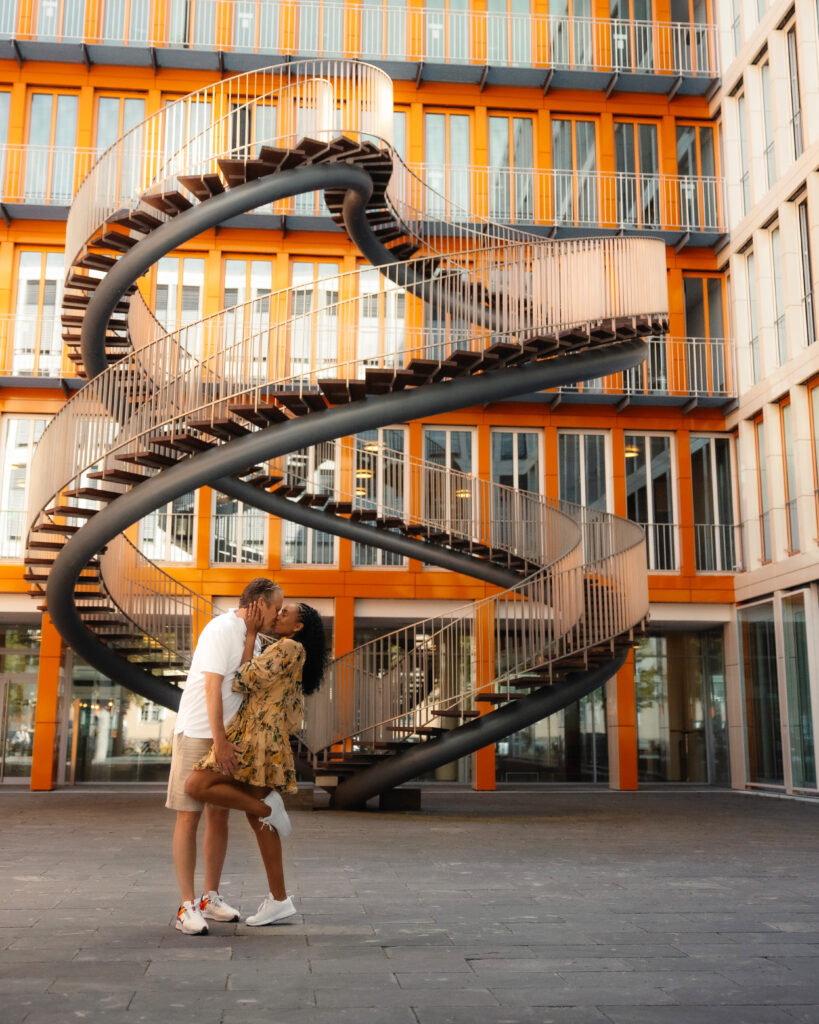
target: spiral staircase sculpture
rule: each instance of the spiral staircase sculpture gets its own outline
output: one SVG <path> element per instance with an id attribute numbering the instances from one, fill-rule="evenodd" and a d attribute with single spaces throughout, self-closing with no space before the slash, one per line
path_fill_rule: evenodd
<path id="1" fill-rule="evenodd" d="M 309 60 L 229 78 L 167 105 L 102 154 L 78 190 L 67 225 L 63 338 L 87 383 L 46 428 L 33 459 L 25 574 L 67 644 L 101 672 L 143 697 L 174 708 L 197 634 L 212 613 L 211 605 L 143 556 L 127 534 L 141 518 L 195 488 L 208 485 L 269 514 L 488 581 L 504 590 L 445 618 L 430 620 L 358 648 L 335 662 L 326 684 L 308 702 L 302 739 L 338 806 L 350 806 L 534 722 L 600 686 L 616 671 L 648 608 L 644 541 L 639 527 L 622 519 L 465 476 L 381 447 L 381 465 L 409 475 L 405 495 L 363 501 L 339 479 L 329 494 L 285 464 L 286 454 L 392 424 L 617 372 L 643 360 L 646 336 L 663 331 L 668 317 L 663 242 L 621 237 L 551 241 L 476 217 L 429 189 L 410 173 L 391 146 L 392 86 L 384 72 L 359 62 Z M 428 305 L 446 330 L 405 327 L 380 356 L 358 356 L 354 337 L 336 333 L 336 351 L 310 348 L 321 315 L 341 323 L 357 301 L 352 273 L 329 308 L 302 313 L 293 308 L 293 289 L 285 289 L 167 334 L 152 315 L 136 283 L 159 258 L 206 230 L 260 207 L 286 216 L 297 198 L 321 191 L 329 214 L 387 280 Z"/>

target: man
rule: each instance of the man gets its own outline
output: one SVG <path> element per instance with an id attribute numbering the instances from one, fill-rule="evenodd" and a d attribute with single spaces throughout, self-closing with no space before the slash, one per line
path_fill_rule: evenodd
<path id="1" fill-rule="evenodd" d="M 248 635 L 246 618 L 257 607 L 260 619 L 259 632 L 269 632 L 283 603 L 283 590 L 271 580 L 261 577 L 252 580 L 241 594 L 238 608 L 217 616 L 203 629 L 196 646 L 180 703 L 175 730 L 166 806 L 177 812 L 173 838 L 173 857 L 181 898 L 175 927 L 186 934 L 208 934 L 206 919 L 221 921 L 239 921 L 239 912 L 224 901 L 218 890 L 227 847 L 229 810 L 203 804 L 185 794 L 185 783 L 195 763 L 213 747 L 219 767 L 228 775 L 237 768 L 235 749 L 226 739 L 225 725 L 238 709 L 242 698 L 231 686 L 240 664 L 252 657 L 255 634 Z M 203 847 L 205 866 L 204 893 L 199 900 L 194 895 L 197 827 L 204 807 L 205 811 L 205 831 Z"/>

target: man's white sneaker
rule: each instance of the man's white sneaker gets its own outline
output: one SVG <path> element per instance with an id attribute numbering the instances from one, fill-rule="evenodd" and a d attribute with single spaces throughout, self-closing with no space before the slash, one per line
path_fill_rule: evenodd
<path id="1" fill-rule="evenodd" d="M 218 892 L 210 891 L 202 896 L 199 902 L 199 908 L 203 918 L 223 922 L 238 922 L 241 918 L 238 910 L 228 904 Z"/>
<path id="2" fill-rule="evenodd" d="M 179 909 L 175 925 L 176 929 L 190 935 L 208 935 L 208 926 L 198 906 L 198 901 L 194 899 L 189 901 L 183 902 Z"/>
<path id="3" fill-rule="evenodd" d="M 282 839 L 290 835 L 292 831 L 292 826 L 279 793 L 274 789 L 262 799 L 271 809 L 267 816 L 259 819 L 262 826 L 276 830 Z"/>
<path id="4" fill-rule="evenodd" d="M 278 902 L 271 893 L 268 896 L 260 906 L 256 914 L 247 917 L 246 924 L 253 926 L 269 925 L 292 916 L 297 913 L 290 897 Z"/>

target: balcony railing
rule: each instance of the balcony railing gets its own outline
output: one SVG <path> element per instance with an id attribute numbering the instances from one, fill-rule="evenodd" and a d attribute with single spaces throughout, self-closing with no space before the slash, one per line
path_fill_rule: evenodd
<path id="1" fill-rule="evenodd" d="M 225 513 L 213 513 L 211 520 L 211 564 L 262 564 L 265 559 L 265 535 L 266 515 L 260 511 L 233 514 Z"/>
<path id="2" fill-rule="evenodd" d="M 96 150 L 73 147 L 49 147 L 24 145 L 4 145 L 0 151 L 0 202 L 9 204 L 58 205 L 69 206 L 79 184 L 88 172 L 97 156 Z"/>
<path id="3" fill-rule="evenodd" d="M 17 510 L 7 510 L 0 510 L 0 559 L 20 560 L 23 555 L 23 545 L 26 515 L 25 509 Z"/>
<path id="4" fill-rule="evenodd" d="M 464 222 L 482 216 L 520 226 L 563 226 L 577 228 L 641 229 L 655 231 L 724 233 L 725 225 L 723 210 L 724 183 L 722 178 L 532 169 L 426 164 L 410 165 L 412 171 L 440 195 L 430 194 L 426 214 Z M 98 154 L 92 149 L 11 145 L 0 152 L 0 203 L 68 206 Z M 149 177 L 149 168 L 162 163 L 163 153 L 141 151 L 136 161 L 124 161 L 116 170 L 122 195 L 140 190 Z M 321 194 L 315 193 L 288 198 L 259 208 L 257 212 L 278 215 L 329 216 Z M 235 156 L 255 155 L 236 149 Z"/>
<path id="5" fill-rule="evenodd" d="M 264 0 L 94 0 L 9 0 L 0 8 L 0 38 L 55 43 L 67 43 L 138 48 L 146 51 L 151 47 L 228 53 L 358 58 L 369 61 L 541 69 L 638 73 L 713 78 L 719 74 L 716 26 L 709 24 L 601 19 L 464 10 L 417 9 L 388 0 L 365 4 Z"/>
<path id="6" fill-rule="evenodd" d="M 46 377 L 51 378 L 76 377 L 76 370 L 73 363 L 63 353 L 60 316 L 53 314 L 19 314 L 0 317 L 0 376 Z"/>
<path id="7" fill-rule="evenodd" d="M 705 524 L 694 524 L 695 560 L 697 572 L 734 572 L 743 570 L 743 563 L 740 525 L 732 523 L 709 523 Z"/>
<path id="8" fill-rule="evenodd" d="M 185 563 L 193 560 L 195 516 L 193 512 L 170 512 L 161 508 L 140 521 L 140 547 L 142 554 L 152 561 L 159 562 Z"/>
<path id="9" fill-rule="evenodd" d="M 649 338 L 647 358 L 643 363 L 627 371 L 559 389 L 565 393 L 581 393 L 591 395 L 619 395 L 654 397 L 664 396 L 690 398 L 728 400 L 737 396 L 735 348 L 729 339 L 681 338 L 666 336 L 662 338 Z"/>
<path id="10" fill-rule="evenodd" d="M 677 548 L 678 544 L 678 528 L 676 523 L 664 523 L 642 522 L 638 524 L 645 532 L 648 561 L 648 567 L 650 571 L 675 571 L 678 567 L 679 561 Z"/>
<path id="11" fill-rule="evenodd" d="M 523 226 L 561 226 L 577 228 L 640 229 L 655 231 L 723 233 L 725 229 L 724 204 L 724 179 L 717 177 L 667 176 L 669 175 L 523 168 L 498 168 L 425 163 L 411 165 L 412 171 L 440 195 L 430 195 L 431 206 L 427 214 L 465 222 L 477 216 Z"/>

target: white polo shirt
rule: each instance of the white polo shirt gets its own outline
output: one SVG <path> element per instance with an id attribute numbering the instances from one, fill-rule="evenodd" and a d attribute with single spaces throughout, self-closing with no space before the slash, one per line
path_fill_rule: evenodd
<path id="1" fill-rule="evenodd" d="M 204 673 L 222 674 L 222 691 L 223 719 L 226 724 L 236 712 L 242 701 L 242 694 L 232 692 L 232 682 L 240 665 L 246 639 L 247 630 L 244 620 L 237 616 L 235 608 L 218 616 L 205 626 L 196 646 L 178 710 L 175 733 L 184 733 L 187 737 L 212 739 L 212 735 L 207 712 Z M 257 647 L 261 646 L 257 637 Z"/>

